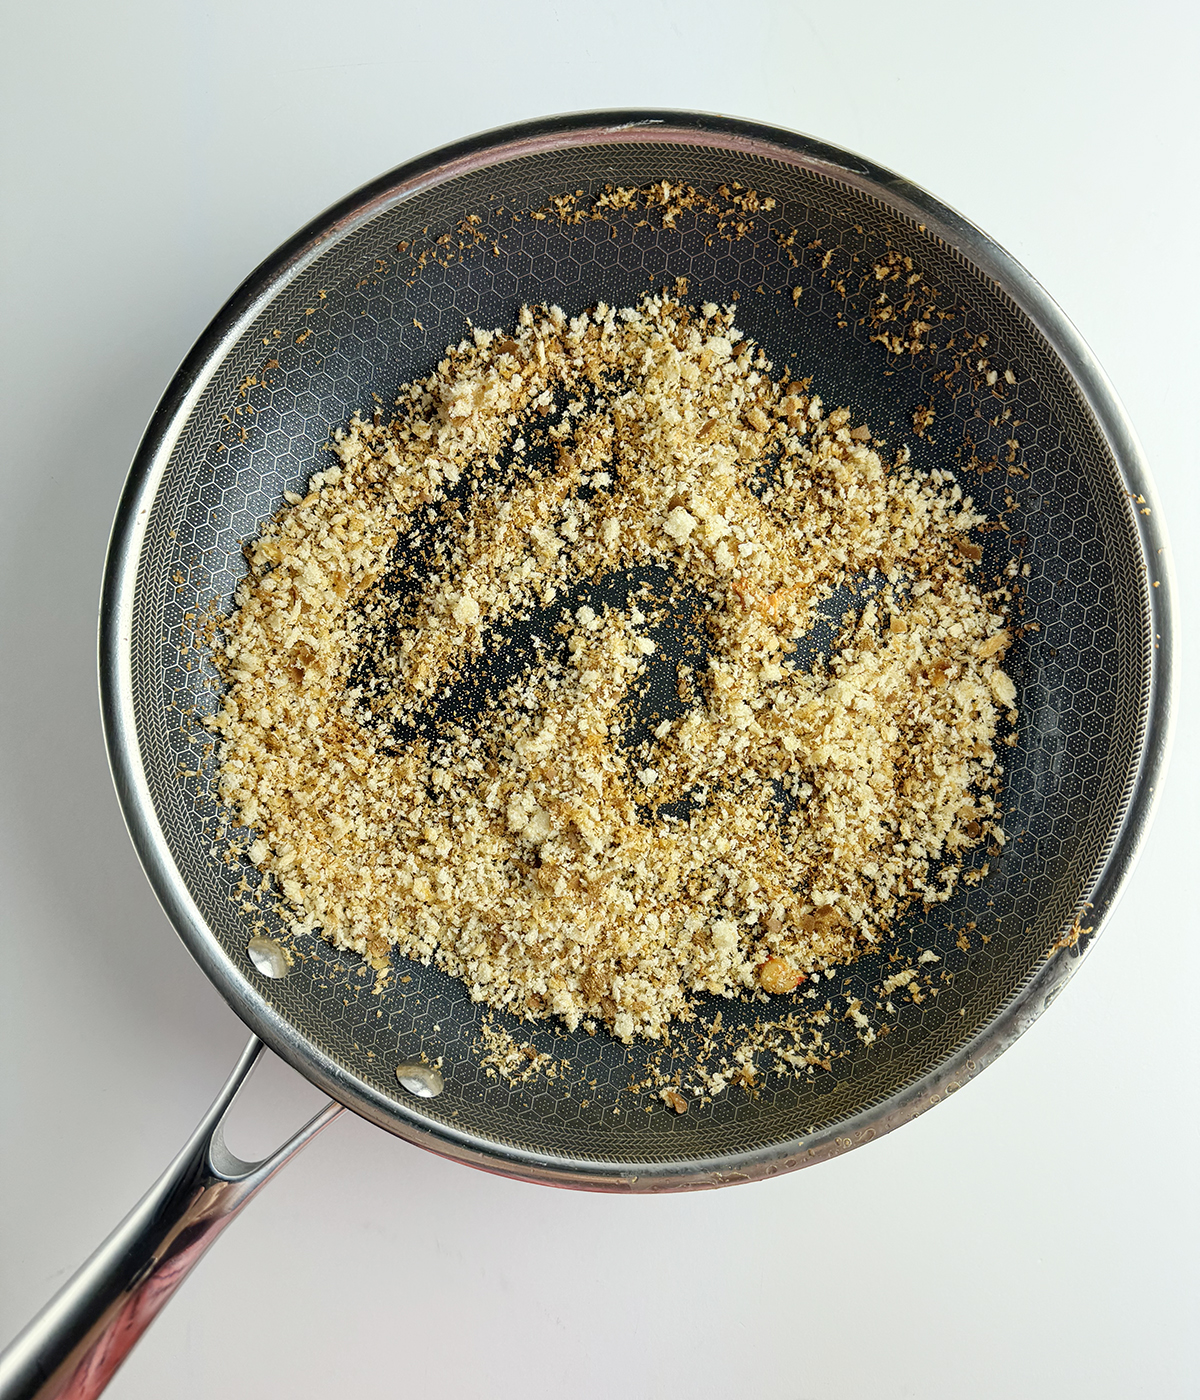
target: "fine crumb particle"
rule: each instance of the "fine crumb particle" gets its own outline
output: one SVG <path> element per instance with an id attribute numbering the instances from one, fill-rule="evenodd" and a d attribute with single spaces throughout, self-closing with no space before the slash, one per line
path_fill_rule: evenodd
<path id="1" fill-rule="evenodd" d="M 733 309 L 689 306 L 665 294 L 568 318 L 558 307 L 525 307 L 511 332 L 478 332 L 449 349 L 434 374 L 398 389 L 394 413 L 357 417 L 334 434 L 333 459 L 247 546 L 249 565 L 215 656 L 227 688 L 210 726 L 219 737 L 219 796 L 251 835 L 248 858 L 277 885 L 292 935 L 318 934 L 386 969 L 390 953 L 437 965 L 465 983 L 473 999 L 527 1018 L 606 1026 L 621 1040 L 662 1039 L 672 1022 L 692 1020 L 698 995 L 777 997 L 877 946 L 909 904 L 935 905 L 983 873 L 963 870 L 964 853 L 988 839 L 1001 844 L 997 729 L 1015 718 L 1016 685 L 1000 667 L 1011 638 L 1003 598 L 982 591 L 970 531 L 986 522 L 946 472 L 921 473 L 903 449 L 886 463 L 845 407 L 828 411 L 805 384 L 774 378 L 764 353 L 736 327 Z M 474 703 L 451 703 L 520 625 L 532 631 L 518 672 Z M 854 592 L 828 657 L 797 665 L 797 646 L 837 589 Z M 629 697 L 665 665 L 679 706 L 630 737 Z M 647 632 L 674 621 L 683 601 L 708 651 L 703 666 L 681 662 Z M 763 1030 L 758 1052 L 807 1073 L 830 1062 L 826 1047 Z M 758 1074 L 751 1051 L 721 1060 L 694 1089 L 711 1097 Z M 673 582 L 613 601 L 583 586 L 651 567 Z M 509 1075 L 553 1064 L 531 1046 L 488 1041 L 491 1070 Z M 873 1039 L 866 1006 L 837 1012 Z"/>
<path id="2" fill-rule="evenodd" d="M 989 678 L 991 689 L 997 700 L 1007 707 L 1011 707 L 1015 704 L 1016 692 L 1015 684 L 1005 672 L 997 669 L 992 672 Z"/>

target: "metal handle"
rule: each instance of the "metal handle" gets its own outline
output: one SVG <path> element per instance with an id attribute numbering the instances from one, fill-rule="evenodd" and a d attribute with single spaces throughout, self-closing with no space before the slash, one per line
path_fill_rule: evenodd
<path id="1" fill-rule="evenodd" d="M 256 1163 L 246 1163 L 227 1150 L 222 1129 L 226 1113 L 263 1052 L 263 1044 L 253 1036 L 223 1089 L 181 1152 L 133 1211 L 0 1356 L 0 1400 L 88 1400 L 100 1394 L 138 1339 L 222 1230 L 277 1171 L 344 1109 L 333 1100 L 272 1155 Z"/>

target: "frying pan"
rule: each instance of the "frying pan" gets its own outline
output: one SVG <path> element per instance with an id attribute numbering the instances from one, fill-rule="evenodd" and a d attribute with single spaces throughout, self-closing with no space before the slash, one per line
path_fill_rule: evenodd
<path id="1" fill-rule="evenodd" d="M 538 1183 L 611 1191 L 672 1191 L 752 1181 L 828 1159 L 894 1129 L 957 1090 L 1007 1048 L 1056 996 L 1112 909 L 1148 829 L 1170 738 L 1173 642 L 1165 537 L 1141 450 L 1109 383 L 1073 327 L 1036 281 L 984 234 L 920 189 L 854 155 L 786 131 L 695 113 L 632 111 L 554 118 L 501 130 L 439 150 L 381 177 L 313 221 L 249 276 L 208 328 L 173 379 L 141 443 L 118 509 L 101 596 L 100 671 L 104 725 L 117 791 L 139 856 L 171 923 L 254 1037 L 226 1086 L 169 1171 L 102 1248 L 0 1358 L 0 1396 L 94 1396 L 215 1235 L 282 1164 L 345 1107 L 403 1138 L 458 1161 Z M 1017 561 L 1009 670 L 1017 683 L 1020 718 L 1015 747 L 1003 751 L 1006 840 L 945 905 L 911 911 L 888 945 L 830 979 L 830 998 L 868 997 L 893 959 L 938 958 L 932 994 L 888 1013 L 887 1032 L 868 1047 L 836 1023 L 829 1067 L 805 1076 L 765 1075 L 755 1094 L 731 1089 L 678 1115 L 635 1091 L 652 1050 L 554 1026 L 493 1019 L 562 1067 L 559 1078 L 504 1079 L 482 1062 L 486 1010 L 436 968 L 410 964 L 381 992 L 352 960 L 315 937 L 297 945 L 290 967 L 271 954 L 279 917 L 247 894 L 252 867 L 227 857 L 203 716 L 215 709 L 219 683 L 195 628 L 209 606 L 226 607 L 244 570 L 242 544 L 322 463 L 331 428 L 430 368 L 470 327 L 509 327 L 523 303 L 554 302 L 573 315 L 599 300 L 625 306 L 683 276 L 689 301 L 736 302 L 740 330 L 896 445 L 910 443 L 917 466 L 950 470 L 998 526 L 987 538 L 983 572 Z M 224 1147 L 221 1120 L 265 1044 L 331 1095 L 330 1105 L 266 1161 L 242 1163 Z M 664 220 L 649 186 L 666 181 L 718 199 L 756 190 L 759 207 L 732 223 L 701 207 Z M 607 186 L 642 189 L 637 208 L 618 217 L 578 218 Z M 753 1019 L 753 1007 L 721 1001 L 727 1027 Z M 690 1053 L 685 1038 L 653 1053 L 681 1059 Z"/>

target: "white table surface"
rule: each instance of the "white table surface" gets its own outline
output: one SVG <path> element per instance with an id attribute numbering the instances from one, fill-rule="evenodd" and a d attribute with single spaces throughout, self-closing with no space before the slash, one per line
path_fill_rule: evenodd
<path id="1" fill-rule="evenodd" d="M 1185 3 L 685 3 L 681 0 L 415 5 L 366 0 L 124 0 L 12 2 L 4 16 L 2 288 L 2 761 L 3 1060 L 0 1339 L 15 1331 L 99 1242 L 172 1155 L 232 1065 L 246 1033 L 170 931 L 133 856 L 111 788 L 98 721 L 93 642 L 101 565 L 115 501 L 141 431 L 176 364 L 239 279 L 307 218 L 379 171 L 464 134 L 543 113 L 636 104 L 722 111 L 806 131 L 901 171 L 977 221 L 1033 271 L 1077 323 L 1115 382 L 1148 449 L 1176 551 L 1178 613 L 1185 632 L 1200 618 L 1197 428 L 1197 21 Z M 1121 906 L 1066 994 L 998 1065 L 932 1114 L 848 1158 L 765 1185 L 665 1199 L 603 1197 L 518 1185 L 441 1161 L 347 1115 L 290 1166 L 203 1261 L 110 1387 L 117 1400 L 207 1397 L 570 1397 L 697 1400 L 739 1394 L 793 1400 L 1183 1397 L 1197 1394 L 1197 917 L 1189 886 L 1200 838 L 1196 665 L 1186 652 L 1175 758 L 1153 834 Z M 260 1074 L 231 1145 L 264 1151 L 317 1101 L 317 1092 L 276 1061 Z"/>

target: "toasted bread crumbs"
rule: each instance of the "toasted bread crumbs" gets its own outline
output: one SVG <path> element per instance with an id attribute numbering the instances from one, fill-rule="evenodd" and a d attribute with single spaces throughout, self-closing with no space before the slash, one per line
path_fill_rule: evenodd
<path id="1" fill-rule="evenodd" d="M 573 319 L 555 307 L 524 308 L 512 333 L 474 330 L 426 378 L 403 387 L 389 416 L 377 410 L 334 434 L 334 461 L 247 546 L 249 568 L 215 654 L 226 688 L 210 726 L 220 735 L 220 798 L 253 834 L 248 859 L 277 882 L 293 934 L 319 934 L 385 970 L 393 953 L 440 966 L 482 1001 L 524 1017 L 604 1024 L 618 1039 L 661 1038 L 702 993 L 770 999 L 880 943 L 906 905 L 946 901 L 961 877 L 963 853 L 987 839 L 1001 845 L 996 729 L 1015 718 L 1015 686 L 1000 665 L 1010 639 L 1003 596 L 980 591 L 969 532 L 985 522 L 948 473 L 916 471 L 904 449 L 886 465 L 846 407 L 828 413 L 808 383 L 784 382 L 726 309 L 656 295 L 624 311 L 601 305 Z M 821 1064 L 821 1041 L 790 1035 L 775 1021 L 762 1046 L 786 1063 Z M 748 1063 L 726 1063 L 691 1092 L 754 1082 Z M 673 701 L 645 720 L 636 701 L 666 669 Z M 821 625 L 836 632 L 826 655 L 803 644 Z M 503 1073 L 520 1066 L 499 1042 L 489 1049 Z M 692 651 L 673 645 L 684 630 L 699 639 Z M 866 1020 L 858 1005 L 829 1014 Z"/>
<path id="2" fill-rule="evenodd" d="M 512 1085 L 524 1084 L 540 1076 L 553 1080 L 568 1073 L 570 1062 L 556 1060 L 546 1052 L 540 1051 L 529 1041 L 518 1042 L 505 1027 L 498 1026 L 490 1017 L 485 1019 L 481 1029 L 481 1042 L 474 1046 L 480 1066 L 489 1078 L 499 1078 Z"/>

